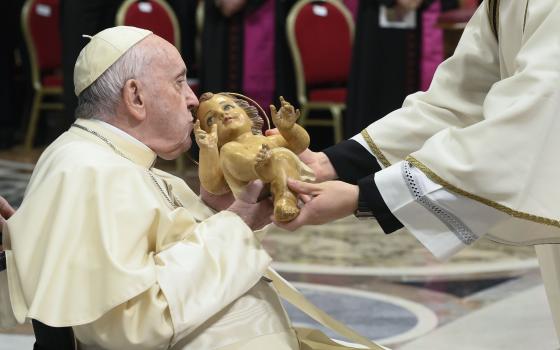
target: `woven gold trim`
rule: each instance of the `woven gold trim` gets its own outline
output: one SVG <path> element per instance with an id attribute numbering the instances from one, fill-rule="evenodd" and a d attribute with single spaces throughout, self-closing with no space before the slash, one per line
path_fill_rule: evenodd
<path id="1" fill-rule="evenodd" d="M 541 224 L 552 226 L 560 228 L 560 221 L 531 214 L 515 210 L 493 201 L 484 198 L 473 194 L 456 187 L 440 177 L 432 171 L 425 165 L 413 157 L 409 155 L 406 160 L 419 169 L 429 178 L 433 181 L 441 185 L 451 191 L 489 206 L 505 213 L 511 216 L 522 219 L 535 222 Z"/>
<path id="2" fill-rule="evenodd" d="M 389 167 L 391 164 L 373 141 L 367 131 L 365 129 L 361 131 L 361 134 L 364 138 L 370 148 L 372 152 L 375 156 L 382 164 L 385 167 Z"/>

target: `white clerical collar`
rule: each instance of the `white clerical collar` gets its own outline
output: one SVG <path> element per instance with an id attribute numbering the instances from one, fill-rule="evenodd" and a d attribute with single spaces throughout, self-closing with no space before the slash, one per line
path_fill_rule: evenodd
<path id="1" fill-rule="evenodd" d="M 149 169 L 153 166 L 157 157 L 156 153 L 147 146 L 124 131 L 104 122 L 98 120 L 78 118 L 72 126 L 70 132 L 84 132 L 93 136 L 95 140 L 106 144 L 114 150 L 118 154 L 140 165 Z"/>
<path id="2" fill-rule="evenodd" d="M 136 143 L 139 145 L 147 146 L 137 139 L 123 130 L 101 120 L 95 119 L 89 119 L 93 122 L 104 128 L 106 128 L 121 136 L 122 136 L 128 140 Z"/>

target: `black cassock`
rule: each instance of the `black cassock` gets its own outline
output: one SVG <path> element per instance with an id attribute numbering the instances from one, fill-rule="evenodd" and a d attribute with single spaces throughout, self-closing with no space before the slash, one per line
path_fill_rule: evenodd
<path id="1" fill-rule="evenodd" d="M 205 14 L 203 31 L 201 39 L 202 45 L 202 52 L 200 66 L 200 92 L 213 92 L 226 91 L 243 93 L 243 83 L 244 19 L 247 14 L 258 9 L 266 0 L 248 0 L 243 10 L 229 18 L 225 18 L 214 4 L 215 0 L 205 0 L 204 5 Z M 295 80 L 292 61 L 285 33 L 286 18 L 290 9 L 296 1 L 292 0 L 275 0 L 275 36 L 269 40 L 275 40 L 274 51 L 275 62 L 274 66 L 275 86 L 274 96 L 283 96 L 292 103 L 296 104 L 295 85 Z M 262 106 L 265 110 L 268 106 Z"/>
<path id="2" fill-rule="evenodd" d="M 383 4 L 390 6 L 394 5 L 395 0 L 360 0 L 357 17 L 353 54 L 348 88 L 347 107 L 344 124 L 344 131 L 345 137 L 352 137 L 373 122 L 401 106 L 406 96 L 418 90 L 420 85 L 420 55 L 422 31 L 421 18 L 422 10 L 431 4 L 433 0 L 424 0 L 422 6 L 417 10 L 416 29 L 410 29 L 380 28 L 379 23 L 379 7 Z M 442 9 L 456 8 L 457 0 L 442 0 Z"/>

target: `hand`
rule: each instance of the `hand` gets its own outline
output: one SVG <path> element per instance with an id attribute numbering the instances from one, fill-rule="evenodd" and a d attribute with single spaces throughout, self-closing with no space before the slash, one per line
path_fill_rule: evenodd
<path id="1" fill-rule="evenodd" d="M 7 201 L 6 199 L 0 196 L 0 229 L 6 221 L 8 219 L 15 213 L 15 208 L 14 210 Z"/>
<path id="2" fill-rule="evenodd" d="M 6 220 L 10 218 L 15 212 L 15 211 L 10 205 L 4 198 L 0 196 L 0 231 L 1 233 L 3 227 L 6 222 Z M 2 245 L 2 241 L 0 238 L 0 251 L 4 250 L 3 249 Z"/>
<path id="3" fill-rule="evenodd" d="M 231 211 L 239 215 L 246 224 L 253 230 L 257 230 L 272 222 L 271 219 L 273 211 L 273 205 L 272 200 L 268 197 L 259 201 L 260 196 L 265 187 L 264 183 L 257 179 L 256 181 L 250 182 L 245 189 L 232 204 L 227 210 Z"/>
<path id="4" fill-rule="evenodd" d="M 287 184 L 291 190 L 297 193 L 304 203 L 298 216 L 293 220 L 289 222 L 275 222 L 276 225 L 286 230 L 293 231 L 304 225 L 317 225 L 327 223 L 346 216 L 353 214 L 357 207 L 359 190 L 357 186 L 340 181 L 331 181 L 315 184 L 289 179 Z"/>
<path id="5" fill-rule="evenodd" d="M 281 130 L 288 130 L 293 127 L 295 123 L 300 116 L 300 110 L 294 110 L 294 107 L 281 96 L 280 98 L 281 108 L 277 111 L 275 105 L 270 105 L 272 121 L 277 128 Z"/>
<path id="6" fill-rule="evenodd" d="M 197 120 L 194 126 L 195 139 L 197 143 L 200 148 L 217 148 L 218 143 L 217 128 L 217 124 L 212 124 L 212 128 L 209 134 L 200 127 L 200 120 Z"/>
<path id="7" fill-rule="evenodd" d="M 336 171 L 333 166 L 326 154 L 322 152 L 315 152 L 307 149 L 298 155 L 301 161 L 312 169 L 314 173 L 316 178 L 316 182 L 321 182 L 338 178 Z M 265 131 L 265 136 L 270 136 L 279 134 L 278 129 L 270 129 Z"/>
<path id="8" fill-rule="evenodd" d="M 233 203 L 235 199 L 231 191 L 221 195 L 216 195 L 209 192 L 205 190 L 203 186 L 200 186 L 200 194 L 201 198 L 208 206 L 217 211 L 225 210 Z"/>
<path id="9" fill-rule="evenodd" d="M 338 178 L 336 171 L 333 166 L 326 154 L 322 152 L 316 152 L 306 149 L 306 150 L 298 155 L 298 156 L 302 161 L 304 163 L 312 169 L 315 174 L 315 182 L 321 182 Z"/>

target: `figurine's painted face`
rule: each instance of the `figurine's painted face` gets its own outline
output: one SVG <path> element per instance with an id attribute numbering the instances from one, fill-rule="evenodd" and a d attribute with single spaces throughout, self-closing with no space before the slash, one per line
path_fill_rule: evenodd
<path id="1" fill-rule="evenodd" d="M 246 132 L 251 132 L 252 122 L 245 111 L 235 103 L 234 99 L 223 95 L 216 94 L 211 98 L 200 103 L 197 112 L 197 116 L 200 121 L 201 128 L 207 132 L 211 131 L 213 125 L 217 124 L 218 139 L 220 144 L 231 141 L 236 137 Z"/>

